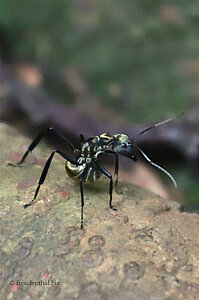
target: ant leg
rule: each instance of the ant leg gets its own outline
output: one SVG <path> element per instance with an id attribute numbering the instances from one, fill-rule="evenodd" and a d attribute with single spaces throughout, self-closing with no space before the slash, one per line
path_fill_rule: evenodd
<path id="1" fill-rule="evenodd" d="M 115 177 L 116 175 L 115 186 L 116 192 L 119 193 L 118 190 L 118 179 L 119 165 L 119 161 L 117 153 L 115 157 L 116 158 L 115 165 Z"/>
<path id="2" fill-rule="evenodd" d="M 112 199 L 113 183 L 112 176 L 106 169 L 102 167 L 95 161 L 94 161 L 98 169 L 105 175 L 110 179 L 109 191 L 110 197 L 109 206 L 111 210 L 115 210 L 117 209 L 113 208 L 112 203 Z"/>
<path id="3" fill-rule="evenodd" d="M 88 170 L 88 166 L 87 165 L 81 175 L 80 180 L 80 185 L 81 201 L 81 230 L 83 230 L 83 216 L 84 200 L 83 185 L 84 176 L 87 174 Z"/>
<path id="4" fill-rule="evenodd" d="M 27 151 L 24 154 L 21 160 L 15 164 L 11 164 L 11 165 L 18 166 L 22 164 L 28 155 L 29 153 L 30 152 L 36 147 L 44 135 L 44 133 L 42 133 L 38 135 L 29 146 Z"/>
<path id="5" fill-rule="evenodd" d="M 81 199 L 81 228 L 83 231 L 83 214 L 84 200 L 83 186 L 82 182 L 82 178 L 80 178 L 80 185 Z"/>
<path id="6" fill-rule="evenodd" d="M 61 155 L 64 158 L 74 164 L 78 163 L 75 161 L 77 160 L 72 159 L 69 157 L 64 153 L 59 150 L 54 150 L 49 157 L 45 165 L 41 175 L 39 181 L 37 188 L 35 192 L 34 198 L 31 201 L 24 205 L 24 208 L 26 208 L 31 205 L 32 205 L 34 201 L 35 201 L 41 185 L 44 183 L 45 179 L 51 163 L 55 153 L 57 153 Z"/>
<path id="7" fill-rule="evenodd" d="M 111 156 L 115 156 L 115 178 L 116 176 L 115 184 L 115 188 L 117 193 L 119 193 L 118 190 L 118 180 L 119 164 L 119 159 L 118 154 L 112 151 L 107 150 L 104 154 L 107 155 Z"/>
<path id="8" fill-rule="evenodd" d="M 85 140 L 84 137 L 84 135 L 83 134 L 80 134 L 80 140 L 82 144 Z"/>
<path id="9" fill-rule="evenodd" d="M 75 148 L 71 142 L 66 138 L 64 137 L 59 133 L 51 127 L 44 132 L 38 135 L 29 146 L 27 151 L 24 154 L 21 160 L 17 163 L 14 165 L 18 166 L 22 164 L 26 158 L 28 156 L 29 152 L 33 151 L 34 149 L 39 143 L 44 136 L 47 135 L 48 132 L 59 138 L 60 138 L 66 142 L 72 149 L 73 151 Z"/>

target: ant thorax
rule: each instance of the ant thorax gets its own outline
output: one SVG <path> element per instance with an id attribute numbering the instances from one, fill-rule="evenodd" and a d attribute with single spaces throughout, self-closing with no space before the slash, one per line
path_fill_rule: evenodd
<path id="1" fill-rule="evenodd" d="M 80 152 L 80 157 L 83 158 L 89 159 L 90 158 L 95 158 L 95 159 L 106 150 L 111 149 L 110 147 L 113 141 L 113 137 L 106 133 L 104 133 L 102 134 L 89 139 L 82 143 L 82 146 Z"/>

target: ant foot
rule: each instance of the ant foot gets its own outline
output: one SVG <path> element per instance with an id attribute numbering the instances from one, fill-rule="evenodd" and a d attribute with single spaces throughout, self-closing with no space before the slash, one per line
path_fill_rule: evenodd
<path id="1" fill-rule="evenodd" d="M 111 214 L 116 215 L 117 215 L 117 209 L 113 207 L 110 207 L 110 210 Z"/>

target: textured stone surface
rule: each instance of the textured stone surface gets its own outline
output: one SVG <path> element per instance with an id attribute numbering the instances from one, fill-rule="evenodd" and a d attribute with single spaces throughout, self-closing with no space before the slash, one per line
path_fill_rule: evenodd
<path id="1" fill-rule="evenodd" d="M 8 160 L 14 162 L 21 157 L 30 141 L 8 126 L 1 124 L 1 226 L 2 254 L 0 271 L 1 277 L 1 291 L 2 299 L 54 299 L 73 300 L 77 299 L 128 300 L 145 300 L 199 299 L 199 215 L 179 211 L 178 204 L 163 199 L 156 195 L 132 185 L 125 183 L 119 183 L 120 194 L 113 193 L 113 204 L 118 209 L 117 214 L 111 214 L 108 208 L 108 181 L 102 177 L 97 183 L 85 186 L 84 230 L 80 231 L 80 198 L 79 187 L 65 175 L 64 160 L 56 155 L 45 182 L 39 193 L 37 202 L 25 210 L 22 206 L 32 199 L 45 161 L 52 151 L 43 144 L 36 148 L 22 167 L 12 167 L 7 165 Z"/>

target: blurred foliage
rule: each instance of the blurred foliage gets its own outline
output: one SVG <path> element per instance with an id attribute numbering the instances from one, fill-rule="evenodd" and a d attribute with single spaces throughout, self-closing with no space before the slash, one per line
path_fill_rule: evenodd
<path id="1" fill-rule="evenodd" d="M 54 0 L 27 0 L 13 1 L 1 0 L 0 5 L 0 30 L 6 33 L 6 43 L 14 60 L 31 61 L 38 64 L 50 63 L 55 70 L 67 67 L 75 67 L 81 70 L 92 89 L 103 104 L 113 106 L 130 121 L 140 121 L 144 120 L 148 122 L 187 110 L 191 87 L 194 83 L 194 76 L 188 77 L 181 69 L 180 64 L 185 60 L 198 60 L 199 46 L 198 28 L 199 24 L 199 1 L 166 1 L 158 0 L 146 1 L 88 0 L 60 1 Z M 62 87 L 56 81 L 54 95 L 61 95 L 60 91 Z M 62 100 L 69 98 L 64 96 L 65 90 L 63 90 Z"/>
<path id="2" fill-rule="evenodd" d="M 184 195 L 184 199 L 186 199 L 186 209 L 191 211 L 198 212 L 199 214 L 199 197 L 198 199 L 199 191 L 199 186 L 198 181 L 190 178 L 190 175 L 184 167 L 183 171 L 182 168 L 176 171 L 176 178 L 178 178 L 178 182 L 180 183 L 180 187 L 182 187 L 182 190 Z"/>

